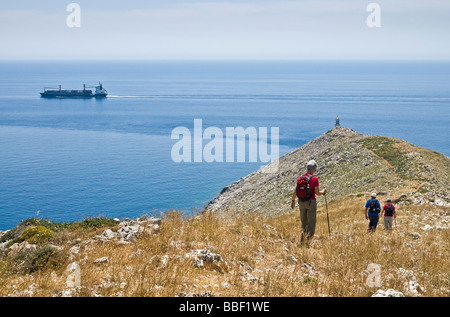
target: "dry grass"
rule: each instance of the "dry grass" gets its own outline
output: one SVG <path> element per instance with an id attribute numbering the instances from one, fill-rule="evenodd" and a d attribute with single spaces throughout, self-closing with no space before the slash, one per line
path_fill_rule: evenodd
<path id="1" fill-rule="evenodd" d="M 298 210 L 270 218 L 255 214 L 236 214 L 223 217 L 210 213 L 206 213 L 186 219 L 181 212 L 168 212 L 164 215 L 159 233 L 141 236 L 135 243 L 121 245 L 114 241 L 106 242 L 91 240 L 92 236 L 101 233 L 105 228 L 92 232 L 62 230 L 57 233 L 53 242 L 63 248 L 58 251 L 57 262 L 29 274 L 14 270 L 14 259 L 12 251 L 0 258 L 0 296 L 124 296 L 128 297 L 147 296 L 273 296 L 277 297 L 298 296 L 370 296 L 378 289 L 393 289 L 404 292 L 404 285 L 409 279 L 400 275 L 400 268 L 410 271 L 421 287 L 420 294 L 424 296 L 450 296 L 449 269 L 449 229 L 435 228 L 436 221 L 448 222 L 449 209 L 426 205 L 398 207 L 397 225 L 392 232 L 386 233 L 381 222 L 375 234 L 365 234 L 368 222 L 364 218 L 364 197 L 329 202 L 329 212 L 332 234 L 329 238 L 324 202 L 320 199 L 315 240 L 311 247 L 299 246 L 300 223 Z M 206 249 L 221 256 L 224 262 L 206 264 L 202 267 L 194 267 L 192 257 L 186 256 L 191 250 Z M 65 269 L 72 261 L 80 265 L 80 288 L 69 287 L 66 282 L 70 273 Z M 367 270 L 369 263 L 381 264 L 380 277 L 380 286 L 374 287 L 367 284 L 372 275 Z M 76 244 L 80 251 L 75 254 L 68 251 Z M 94 263 L 95 259 L 107 257 L 108 262 Z M 427 224 L 434 226 L 431 230 L 420 229 Z M 76 238 L 81 238 L 81 242 L 75 244 Z"/>

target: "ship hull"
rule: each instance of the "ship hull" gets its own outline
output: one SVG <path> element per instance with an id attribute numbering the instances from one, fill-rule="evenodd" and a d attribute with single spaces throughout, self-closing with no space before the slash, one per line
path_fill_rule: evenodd
<path id="1" fill-rule="evenodd" d="M 86 99 L 94 97 L 93 95 L 70 95 L 56 94 L 52 94 L 40 93 L 42 98 L 86 98 Z"/>
<path id="2" fill-rule="evenodd" d="M 108 94 L 102 94 L 82 93 L 56 93 L 42 92 L 44 93 L 40 93 L 41 97 L 46 98 L 81 98 L 85 99 L 92 98 L 106 98 Z"/>

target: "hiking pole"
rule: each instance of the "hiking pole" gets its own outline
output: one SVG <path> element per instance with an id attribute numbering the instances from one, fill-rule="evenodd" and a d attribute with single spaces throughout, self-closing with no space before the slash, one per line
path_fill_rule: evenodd
<path id="1" fill-rule="evenodd" d="M 327 201 L 326 194 L 324 194 L 326 206 L 327 217 L 328 227 L 329 233 L 330 243 L 331 241 L 331 235 L 330 226 L 329 219 L 328 210 Z"/>

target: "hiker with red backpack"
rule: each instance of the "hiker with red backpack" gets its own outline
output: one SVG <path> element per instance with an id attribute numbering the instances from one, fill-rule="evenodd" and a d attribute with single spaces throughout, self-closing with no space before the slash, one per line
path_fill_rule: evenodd
<path id="1" fill-rule="evenodd" d="M 322 195 L 326 194 L 327 189 L 319 190 L 319 181 L 317 176 L 313 176 L 317 168 L 317 164 L 313 159 L 307 163 L 307 172 L 299 177 L 297 181 L 296 187 L 292 195 L 291 208 L 295 208 L 296 197 L 298 197 L 299 206 L 302 225 L 301 244 L 305 242 L 309 245 L 315 233 L 317 204 L 316 199 L 316 195 Z"/>
<path id="2" fill-rule="evenodd" d="M 393 222 L 396 217 L 396 212 L 395 207 L 392 203 L 391 199 L 389 197 L 387 200 L 387 204 L 385 204 L 383 208 L 384 214 L 384 225 L 386 230 L 390 230 L 393 226 Z"/>

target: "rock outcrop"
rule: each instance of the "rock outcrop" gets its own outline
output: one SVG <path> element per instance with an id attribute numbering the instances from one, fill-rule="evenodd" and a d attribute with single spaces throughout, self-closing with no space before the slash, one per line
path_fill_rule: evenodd
<path id="1" fill-rule="evenodd" d="M 119 223 L 117 232 L 112 231 L 111 229 L 107 229 L 101 234 L 95 237 L 97 239 L 103 241 L 118 240 L 123 243 L 127 243 L 136 241 L 139 234 L 145 233 L 150 234 L 159 232 L 159 227 L 161 223 L 161 218 L 147 218 L 145 215 L 135 220 L 130 219 L 126 219 Z"/>

